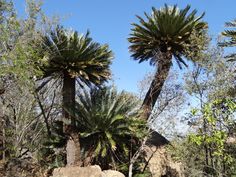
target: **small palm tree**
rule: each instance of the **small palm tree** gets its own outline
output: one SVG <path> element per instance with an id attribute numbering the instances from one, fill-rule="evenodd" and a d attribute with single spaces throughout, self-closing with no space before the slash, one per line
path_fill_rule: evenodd
<path id="1" fill-rule="evenodd" d="M 228 40 L 223 42 L 219 43 L 220 46 L 225 47 L 235 47 L 236 45 L 236 19 L 231 22 L 229 22 L 225 23 L 226 27 L 231 29 L 230 30 L 226 30 L 221 34 L 225 37 L 229 39 Z M 231 60 L 236 60 L 236 54 L 234 53 L 232 54 L 231 54 L 227 56 L 225 56 Z"/>
<path id="2" fill-rule="evenodd" d="M 145 115 L 144 116 L 147 120 L 160 93 L 164 83 L 167 77 L 172 64 L 172 58 L 174 57 L 181 68 L 181 64 L 187 66 L 184 60 L 185 57 L 189 59 L 193 59 L 188 53 L 189 50 L 193 49 L 198 46 L 191 39 L 191 34 L 195 33 L 195 35 L 201 36 L 204 34 L 206 27 L 206 23 L 200 21 L 204 15 L 197 17 L 196 16 L 197 11 L 195 10 L 188 14 L 190 7 L 190 5 L 180 11 L 175 4 L 175 6 L 169 6 L 165 5 L 165 7 L 160 9 L 152 8 L 152 12 L 151 16 L 145 13 L 146 20 L 137 15 L 140 24 L 134 23 L 132 31 L 128 40 L 131 44 L 129 48 L 133 58 L 141 63 L 141 62 L 149 60 L 151 65 L 155 65 L 157 69 L 155 76 L 147 93 L 143 102 L 143 107 Z"/>
<path id="3" fill-rule="evenodd" d="M 76 105 L 75 111 L 73 111 L 77 121 L 77 127 L 81 137 L 81 144 L 84 154 L 86 163 L 98 164 L 104 169 L 108 169 L 110 165 L 114 168 L 116 167 L 118 161 L 127 162 L 129 150 L 131 146 L 131 139 L 136 139 L 141 137 L 144 133 L 145 125 L 143 121 L 135 118 L 138 111 L 138 103 L 137 98 L 125 92 L 118 93 L 115 88 L 106 87 L 101 89 L 94 88 L 89 91 L 84 91 Z"/>
<path id="4" fill-rule="evenodd" d="M 66 119 L 71 121 L 72 125 L 72 129 L 65 125 L 65 132 L 72 135 L 73 127 L 75 124 L 75 119 L 66 111 L 65 107 L 69 106 L 73 108 L 75 105 L 76 79 L 80 85 L 82 83 L 88 85 L 86 86 L 96 85 L 98 86 L 107 80 L 110 76 L 110 71 L 109 67 L 111 63 L 112 57 L 112 53 L 109 49 L 107 45 L 102 45 L 91 40 L 93 39 L 89 37 L 89 32 L 86 33 L 86 35 L 78 35 L 78 32 L 73 32 L 66 30 L 61 27 L 57 27 L 44 37 L 43 38 L 43 45 L 42 49 L 46 51 L 46 55 L 44 57 L 47 61 L 42 67 L 43 74 L 43 78 L 49 78 L 48 81 L 52 78 L 61 78 L 63 82 L 62 92 L 63 100 L 63 117 Z M 73 140 L 78 139 L 74 137 Z M 67 151 L 67 156 L 69 153 Z M 74 162 L 70 162 L 73 164 Z"/>

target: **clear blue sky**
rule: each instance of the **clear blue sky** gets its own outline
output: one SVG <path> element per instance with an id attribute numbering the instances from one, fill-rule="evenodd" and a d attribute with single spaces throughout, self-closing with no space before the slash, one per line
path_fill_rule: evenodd
<path id="1" fill-rule="evenodd" d="M 224 30 L 224 24 L 226 21 L 230 21 L 236 18 L 236 13 L 235 9 L 236 5 L 236 0 L 171 0 L 167 1 L 161 0 L 44 0 L 43 9 L 47 15 L 51 16 L 56 14 L 62 18 L 66 17 L 66 19 L 62 20 L 62 24 L 66 27 L 74 29 L 81 33 L 85 33 L 87 29 L 89 29 L 94 40 L 101 43 L 107 43 L 115 54 L 115 58 L 112 67 L 113 78 L 119 89 L 124 89 L 128 91 L 137 92 L 137 84 L 144 76 L 146 73 L 154 69 L 146 63 L 139 64 L 131 59 L 128 50 L 129 43 L 127 41 L 130 31 L 132 22 L 137 22 L 135 15 L 141 15 L 142 17 L 144 11 L 150 14 L 152 5 L 157 8 L 161 7 L 166 3 L 170 5 L 177 4 L 180 8 L 184 7 L 188 4 L 190 4 L 192 8 L 196 8 L 199 13 L 206 12 L 205 18 L 203 19 L 209 23 L 210 33 L 214 39 L 219 33 Z M 18 13 L 22 15 L 25 9 L 24 0 L 13 0 Z"/>

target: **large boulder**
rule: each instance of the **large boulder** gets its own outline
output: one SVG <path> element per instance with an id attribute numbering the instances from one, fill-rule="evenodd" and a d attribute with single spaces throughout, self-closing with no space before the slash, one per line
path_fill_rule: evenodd
<path id="1" fill-rule="evenodd" d="M 148 162 L 148 166 L 150 171 L 152 175 L 152 177 L 184 177 L 184 170 L 181 163 L 176 162 L 171 158 L 166 149 L 166 146 L 171 143 L 163 136 L 157 132 L 153 130 L 145 145 L 144 151 L 146 155 L 145 157 Z"/>
<path id="2" fill-rule="evenodd" d="M 70 166 L 66 167 L 58 168 L 54 169 L 52 177 L 101 177 L 102 171 L 100 167 L 96 165 L 95 166 L 83 167 Z"/>
<path id="3" fill-rule="evenodd" d="M 125 177 L 123 174 L 117 171 L 112 170 L 108 170 L 102 171 L 100 167 L 96 165 L 92 166 L 84 167 L 79 167 L 73 166 L 75 167 L 70 166 L 61 168 L 54 169 L 52 177 Z"/>
<path id="4" fill-rule="evenodd" d="M 102 177 L 125 177 L 124 174 L 121 173 L 117 171 L 111 170 L 104 170 L 102 174 Z"/>
<path id="5" fill-rule="evenodd" d="M 184 173 L 182 172 L 184 171 L 181 163 L 175 162 L 174 162 L 168 154 L 165 146 L 158 147 L 149 145 L 145 147 L 146 159 L 149 163 L 148 164 L 149 169 L 152 175 L 152 177 L 185 177 Z"/>

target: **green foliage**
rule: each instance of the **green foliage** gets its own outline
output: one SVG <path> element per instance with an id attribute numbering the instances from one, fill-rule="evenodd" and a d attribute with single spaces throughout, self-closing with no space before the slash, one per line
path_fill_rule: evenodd
<path id="1" fill-rule="evenodd" d="M 223 34 L 222 35 L 226 38 L 228 39 L 224 41 L 219 43 L 220 46 L 223 47 L 235 47 L 236 45 L 236 19 L 230 22 L 225 23 L 226 27 L 230 29 L 228 29 L 221 33 Z M 234 53 L 232 54 L 231 54 L 227 56 L 225 56 L 231 60 L 235 61 L 236 54 Z"/>
<path id="2" fill-rule="evenodd" d="M 69 113 L 65 110 L 65 106 L 70 106 L 73 110 L 75 106 L 74 103 L 75 99 L 76 81 L 82 87 L 85 85 L 89 86 L 93 85 L 100 86 L 104 82 L 110 77 L 110 71 L 109 67 L 111 63 L 112 58 L 112 52 L 109 50 L 108 45 L 102 45 L 96 42 L 93 42 L 92 38 L 89 37 L 89 32 L 85 35 L 80 35 L 76 32 L 66 30 L 59 26 L 56 26 L 42 36 L 42 43 L 39 44 L 39 51 L 44 54 L 42 56 L 44 63 L 40 63 L 39 66 L 43 74 L 41 78 L 43 80 L 42 84 L 38 88 L 38 90 L 42 89 L 49 82 L 53 80 L 58 80 L 63 81 L 63 89 L 61 93 L 63 100 L 63 117 L 68 119 L 64 121 L 64 130 L 62 129 L 59 131 L 65 131 L 67 135 L 71 133 L 72 129 L 68 128 L 66 121 L 71 121 L 73 125 L 75 121 L 74 117 L 69 117 Z M 63 137 L 59 136 L 51 136 L 49 143 L 56 145 L 61 145 L 64 141 Z M 112 138 L 107 131 L 106 134 L 108 139 L 109 137 L 110 142 L 114 142 Z M 103 149 L 101 154 L 105 155 L 106 149 Z M 69 149 L 67 152 L 68 153 L 72 152 Z M 114 148 L 114 144 L 112 144 L 112 148 Z"/>
<path id="3" fill-rule="evenodd" d="M 17 18 L 16 14 L 13 7 L 13 4 L 6 1 L 0 1 L 4 4 L 1 10 L 1 16 L 0 31 L 1 35 L 0 39 L 1 55 L 0 64 L 1 62 L 1 68 L 0 75 L 3 76 L 7 74 L 13 74 L 17 76 L 21 82 L 23 82 L 30 85 L 33 79 L 33 76 L 37 76 L 42 75 L 38 67 L 38 63 L 42 62 L 40 57 L 41 53 L 37 50 L 36 44 L 41 43 L 40 39 L 39 32 L 36 26 L 40 19 L 39 15 L 40 13 L 40 5 L 33 1 L 29 4 L 28 9 L 31 10 L 32 8 L 39 7 L 35 10 L 31 11 L 31 15 L 29 15 L 27 19 L 22 20 Z"/>
<path id="4" fill-rule="evenodd" d="M 66 144 L 66 137 L 62 130 L 63 130 L 63 122 L 61 121 L 54 121 L 51 126 L 51 135 L 45 138 L 45 142 L 43 144 L 45 147 L 53 149 L 54 148 L 63 148 Z"/>
<path id="5" fill-rule="evenodd" d="M 140 24 L 134 23 L 131 35 L 128 39 L 131 44 L 129 48 L 133 58 L 141 63 L 142 62 L 150 59 L 150 64 L 155 65 L 159 60 L 160 56 L 158 55 L 158 51 L 163 53 L 170 52 L 175 58 L 179 65 L 182 64 L 186 65 L 182 57 L 186 57 L 190 59 L 195 60 L 194 55 L 189 55 L 189 51 L 195 51 L 195 53 L 201 52 L 201 50 L 195 50 L 198 49 L 204 49 L 203 45 L 198 44 L 200 43 L 196 43 L 196 39 L 200 37 L 204 37 L 206 33 L 207 24 L 201 21 L 203 14 L 198 17 L 196 15 L 197 11 L 194 10 L 188 14 L 190 7 L 190 5 L 183 9 L 178 9 L 176 5 L 172 6 L 165 5 L 165 7 L 160 9 L 152 8 L 152 15 L 145 14 L 146 20 L 138 16 Z M 206 39 L 201 41 L 204 45 L 206 40 Z"/>
<path id="6" fill-rule="evenodd" d="M 46 169 L 51 169 L 65 166 L 65 152 L 63 150 L 59 149 L 54 149 L 50 147 L 46 146 L 45 146 L 41 148 L 37 155 L 38 155 L 37 157 L 40 165 L 43 167 L 48 168 Z"/>
<path id="7" fill-rule="evenodd" d="M 99 85 L 106 81 L 110 77 L 110 73 L 109 66 L 112 60 L 112 53 L 110 49 L 109 51 L 108 45 L 102 45 L 96 42 L 93 42 L 91 37 L 89 37 L 89 31 L 84 35 L 79 35 L 78 33 L 63 29 L 62 27 L 57 26 L 48 33 L 43 37 L 43 44 L 41 48 L 44 52 L 43 58 L 45 62 L 41 67 L 43 74 L 43 78 L 50 77 L 60 77 L 65 71 L 69 73 L 72 78 L 77 78 L 80 82 L 84 83 L 89 86 L 92 84 Z"/>
<path id="8" fill-rule="evenodd" d="M 43 146 L 42 142 L 47 138 L 45 123 L 41 111 L 38 107 L 37 101 L 34 94 L 36 82 L 36 78 L 42 75 L 39 65 L 44 63 L 41 58 L 42 54 L 37 46 L 41 43 L 41 28 L 48 26 L 41 10 L 41 4 L 33 0 L 27 2 L 27 17 L 24 19 L 19 18 L 14 9 L 12 1 L 2 0 L 0 2 L 0 56 L 1 54 L 0 61 L 1 66 L 0 75 L 0 87 L 5 91 L 0 94 L 0 102 L 1 122 L 0 124 L 2 137 L 0 138 L 1 150 L 0 154 L 3 160 L 10 160 L 13 158 L 23 158 L 28 157 L 33 158 L 34 154 L 40 150 Z M 50 115 L 50 120 L 54 120 L 50 113 L 52 109 L 48 107 L 46 114 Z M 51 101 L 48 97 L 47 104 Z M 46 104 L 44 105 L 46 109 Z"/>
<path id="9" fill-rule="evenodd" d="M 0 0 L 0 59 L 1 67 L 0 74 L 1 84 L 0 103 L 1 119 L 0 126 L 1 142 L 0 155 L 9 158 L 19 158 L 37 151 L 39 163 L 50 168 L 59 167 L 65 165 L 65 153 L 63 149 L 66 143 L 66 136 L 63 132 L 62 122 L 56 121 L 61 113 L 61 108 L 48 105 L 52 99 L 51 95 L 43 89 L 38 92 L 39 96 L 43 101 L 43 110 L 39 109 L 38 103 L 33 92 L 37 84 L 36 78 L 44 79 L 41 86 L 51 80 L 63 78 L 64 71 L 68 73 L 73 79 L 77 79 L 80 86 L 87 85 L 90 89 L 79 90 L 76 108 L 67 108 L 76 119 L 76 127 L 80 137 L 84 165 L 91 164 L 98 164 L 104 169 L 112 168 L 127 173 L 130 159 L 141 143 L 140 141 L 146 136 L 146 126 L 144 121 L 137 119 L 139 111 L 139 100 L 134 96 L 124 91 L 120 93 L 114 88 L 106 87 L 98 89 L 92 85 L 100 86 L 110 77 L 111 73 L 109 68 L 113 57 L 108 45 L 102 45 L 93 41 L 88 32 L 84 35 L 80 35 L 76 32 L 67 30 L 58 26 L 54 27 L 46 23 L 45 17 L 41 11 L 41 4 L 34 1 L 27 0 L 27 19 L 18 18 L 11 1 Z M 209 101 L 200 109 L 191 109 L 189 124 L 199 123 L 198 128 L 183 140 L 173 142 L 169 149 L 176 161 L 182 161 L 186 170 L 186 176 L 233 176 L 236 172 L 236 146 L 228 141 L 236 135 L 235 120 L 236 103 L 233 96 L 227 94 L 229 89 L 235 90 L 235 76 L 227 74 L 232 70 L 224 62 L 221 57 L 222 53 L 218 52 L 209 55 L 202 52 L 208 43 L 207 30 L 207 24 L 202 22 L 203 14 L 198 17 L 196 9 L 189 13 L 190 6 L 180 10 L 175 6 L 166 6 L 160 9 L 153 8 L 151 16 L 145 13 L 145 19 L 138 16 L 139 24 L 134 24 L 129 40 L 131 44 L 129 48 L 133 58 L 141 62 L 150 60 L 150 64 L 159 66 L 162 54 L 169 53 L 174 57 L 179 65 L 186 65 L 184 58 L 198 62 L 205 75 L 206 82 L 193 86 L 194 82 L 190 84 L 189 93 L 196 94 L 200 90 L 207 91 L 205 99 Z M 134 165 L 134 177 L 150 176 L 147 170 L 141 174 L 145 160 L 142 153 Z M 227 30 L 222 34 L 230 40 L 220 44 L 224 47 L 235 47 L 235 30 Z M 236 24 L 235 20 L 226 24 L 229 28 L 235 28 Z M 49 126 L 50 134 L 46 134 L 47 130 L 45 123 Z M 234 58 L 235 54 L 228 56 Z M 45 26 L 47 30 L 42 30 Z"/>
<path id="10" fill-rule="evenodd" d="M 17 84 L 15 77 L 6 77 L 1 79 L 4 83 L 4 88 L 6 91 L 0 97 L 1 124 L 0 125 L 3 136 L 0 141 L 4 142 L 6 147 L 2 149 L 1 154 L 5 153 L 7 158 L 11 159 L 12 158 L 17 158 L 23 155 L 28 152 L 34 152 L 38 150 L 41 146 L 41 142 L 43 138 L 45 131 L 45 127 L 43 123 L 40 118 L 40 114 L 36 111 L 35 112 L 36 103 L 33 96 L 27 87 L 23 87 L 23 85 Z"/>
<path id="11" fill-rule="evenodd" d="M 189 177 L 203 177 L 203 166 L 202 161 L 204 161 L 204 153 L 203 149 L 193 143 L 192 143 L 185 138 L 175 138 L 171 143 L 171 145 L 167 146 L 167 151 L 171 156 L 172 159 L 176 162 L 180 162 L 182 166 L 184 169 L 184 174 Z"/>
<path id="12" fill-rule="evenodd" d="M 203 126 L 199 128 L 198 132 L 190 134 L 188 137 L 189 141 L 195 145 L 200 148 L 205 148 L 205 155 L 208 156 L 205 162 L 205 167 L 209 173 L 222 174 L 230 174 L 232 173 L 231 169 L 234 164 L 236 159 L 233 159 L 232 152 L 231 154 L 229 149 L 233 148 L 228 144 L 229 132 L 229 127 L 234 125 L 234 117 L 236 109 L 236 102 L 231 99 L 218 99 L 204 105 L 203 110 L 199 110 L 203 113 L 201 115 L 204 123 Z M 197 116 L 194 113 L 193 116 Z"/>
<path id="13" fill-rule="evenodd" d="M 202 19 L 204 15 L 196 16 L 197 12 L 196 9 L 189 13 L 190 7 L 189 5 L 182 9 L 178 9 L 177 5 L 171 6 L 165 4 L 164 8 L 157 9 L 153 7 L 151 16 L 145 13 L 146 20 L 139 16 L 137 16 L 139 20 L 139 24 L 133 23 L 133 29 L 128 40 L 131 44 L 128 49 L 132 54 L 133 59 L 139 61 L 139 63 L 149 60 L 151 65 L 155 65 L 157 67 L 155 76 L 147 93 L 143 102 L 144 116 L 147 120 L 160 94 L 165 81 L 166 80 L 173 62 L 171 58 L 174 58 L 181 69 L 182 65 L 187 66 L 187 64 L 184 60 L 184 58 L 196 61 L 205 48 L 207 41 L 206 35 L 207 25 Z"/>
<path id="14" fill-rule="evenodd" d="M 134 177 L 150 177 L 152 174 L 150 172 L 146 171 L 144 173 L 140 174 L 135 174 Z"/>
<path id="15" fill-rule="evenodd" d="M 120 93 L 114 88 L 106 87 L 101 89 L 93 88 L 90 90 L 85 90 L 81 93 L 78 101 L 76 105 L 76 109 L 72 114 L 76 117 L 78 130 L 80 133 L 81 141 L 81 145 L 86 157 L 90 157 L 93 163 L 101 165 L 101 167 L 105 168 L 109 168 L 111 165 L 114 169 L 120 163 L 127 163 L 129 160 L 129 154 L 133 143 L 136 142 L 145 135 L 145 125 L 144 121 L 135 118 L 138 112 L 138 102 L 136 97 L 125 92 Z"/>
<path id="16" fill-rule="evenodd" d="M 235 98 L 235 73 L 233 72 L 235 69 L 234 65 L 233 65 L 224 58 L 222 48 L 217 47 L 213 46 L 209 46 L 209 47 L 199 59 L 198 63 L 193 66 L 193 70 L 187 73 L 185 79 L 186 85 L 185 83 L 185 88 L 190 95 L 196 98 L 200 101 L 200 97 L 202 96 L 203 100 L 207 99 L 208 100 L 214 100 L 220 98 Z"/>

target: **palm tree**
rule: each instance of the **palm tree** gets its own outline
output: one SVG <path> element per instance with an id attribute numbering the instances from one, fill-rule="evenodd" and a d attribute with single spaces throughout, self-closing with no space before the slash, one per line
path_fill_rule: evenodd
<path id="1" fill-rule="evenodd" d="M 84 90 L 83 94 L 78 98 L 80 98 L 76 105 L 75 111 L 73 111 L 76 118 L 77 124 L 77 129 L 79 130 L 81 137 L 81 145 L 84 153 L 85 159 L 84 163 L 98 164 L 104 169 L 110 169 L 110 165 L 115 169 L 118 162 L 127 163 L 129 160 L 129 156 L 128 156 L 131 145 L 131 139 L 141 138 L 144 133 L 145 124 L 142 120 L 135 118 L 138 112 L 138 102 L 137 98 L 123 91 L 119 93 L 114 87 L 107 87 L 100 89 L 94 88 L 88 91 Z"/>
<path id="2" fill-rule="evenodd" d="M 223 42 L 219 43 L 220 46 L 225 47 L 235 47 L 236 45 L 236 19 L 231 22 L 227 22 L 225 23 L 226 27 L 230 28 L 230 30 L 226 30 L 221 34 L 225 37 L 229 39 L 228 40 Z M 235 60 L 236 58 L 236 54 L 234 53 L 232 54 L 231 54 L 227 56 L 225 56 L 231 60 Z"/>
<path id="3" fill-rule="evenodd" d="M 190 13 L 188 13 L 190 9 L 189 5 L 180 11 L 175 4 L 175 6 L 169 6 L 165 5 L 165 7 L 160 9 L 152 8 L 152 12 L 151 16 L 145 13 L 146 20 L 137 15 L 140 24 L 134 23 L 132 31 L 128 40 L 131 44 L 129 48 L 133 58 L 141 63 L 141 62 L 149 60 L 151 65 L 155 65 L 157 68 L 154 78 L 148 91 L 143 102 L 144 118 L 148 119 L 152 109 L 153 108 L 158 97 L 172 65 L 172 58 L 175 58 L 179 66 L 183 65 L 187 66 L 184 60 L 185 57 L 193 60 L 193 57 L 189 55 L 188 51 L 198 46 L 191 40 L 191 35 L 194 34 L 199 37 L 205 34 L 205 30 L 207 26 L 204 22 L 200 21 L 204 15 L 204 12 L 200 17 L 196 17 L 197 10 L 194 10 Z"/>
<path id="4" fill-rule="evenodd" d="M 42 67 L 43 74 L 43 78 L 49 78 L 43 85 L 51 79 L 60 78 L 63 80 L 62 94 L 63 104 L 63 116 L 66 120 L 70 120 L 72 126 L 64 126 L 65 132 L 75 141 L 77 140 L 78 151 L 79 151 L 79 141 L 77 135 L 73 135 L 73 130 L 75 123 L 75 119 L 70 115 L 65 107 L 69 106 L 73 108 L 75 104 L 76 79 L 80 85 L 82 83 L 88 86 L 94 85 L 98 86 L 104 82 L 109 78 L 110 74 L 109 65 L 111 64 L 112 56 L 112 52 L 109 50 L 108 45 L 102 45 L 91 40 L 93 39 L 89 37 L 89 32 L 86 33 L 86 35 L 80 35 L 76 32 L 72 32 L 64 29 L 61 27 L 57 27 L 53 30 L 43 38 L 43 46 L 42 48 L 46 51 L 46 55 L 44 57 L 47 61 Z M 79 156 L 80 152 L 77 151 L 77 155 L 72 155 L 68 148 L 67 155 L 67 164 L 72 165 L 79 161 Z M 68 160 L 71 156 L 72 160 Z M 72 159 L 76 157 L 78 159 Z"/>

